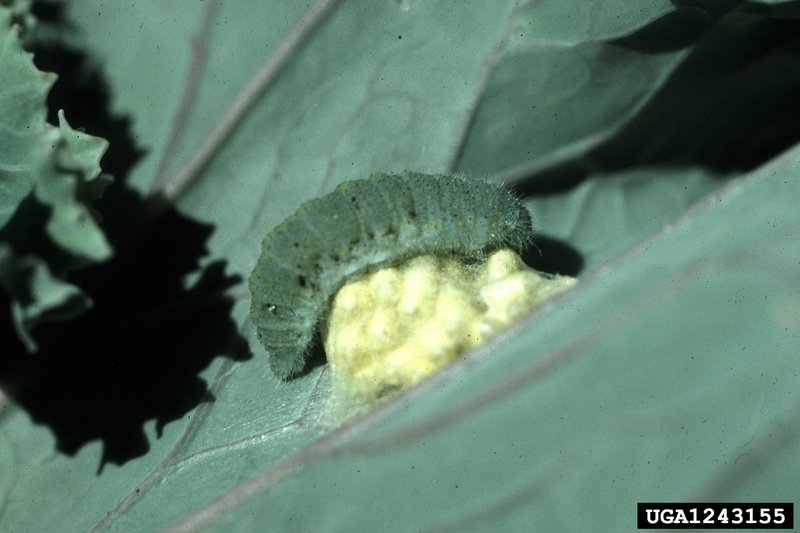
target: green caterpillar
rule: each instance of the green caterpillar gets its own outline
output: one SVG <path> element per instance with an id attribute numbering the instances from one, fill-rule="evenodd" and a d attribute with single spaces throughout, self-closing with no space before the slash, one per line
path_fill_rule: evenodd
<path id="1" fill-rule="evenodd" d="M 307 202 L 294 214 L 267 235 L 262 244 L 262 254 L 250 278 L 252 300 L 250 313 L 259 339 L 269 354 L 271 368 L 278 377 L 286 379 L 302 370 L 315 328 L 327 311 L 332 298 L 340 287 L 368 272 L 423 254 L 451 254 L 474 255 L 505 246 L 521 252 L 531 240 L 533 231 L 530 215 L 520 201 L 503 188 L 484 181 L 447 175 L 429 175 L 406 172 L 401 175 L 377 174 L 365 180 L 345 182 L 330 194 Z"/>

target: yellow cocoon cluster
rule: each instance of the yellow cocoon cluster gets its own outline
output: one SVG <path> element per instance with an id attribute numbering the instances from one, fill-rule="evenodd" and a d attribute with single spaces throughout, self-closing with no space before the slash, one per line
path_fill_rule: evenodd
<path id="1" fill-rule="evenodd" d="M 425 255 L 371 273 L 342 287 L 336 294 L 323 329 L 323 341 L 333 381 L 331 402 L 352 400 L 363 406 L 387 394 L 413 385 L 454 360 L 465 351 L 489 338 L 554 295 L 572 286 L 577 279 L 563 276 L 546 276 L 526 266 L 515 252 L 509 249 L 500 249 L 491 253 L 484 261 L 469 266 L 460 258 Z"/>

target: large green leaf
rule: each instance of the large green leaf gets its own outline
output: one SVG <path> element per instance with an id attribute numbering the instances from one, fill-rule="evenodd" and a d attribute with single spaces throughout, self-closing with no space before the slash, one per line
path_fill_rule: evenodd
<path id="1" fill-rule="evenodd" d="M 800 451 L 798 346 L 800 300 L 797 296 L 800 229 L 800 215 L 794 206 L 800 190 L 800 147 L 765 168 L 730 185 L 701 204 L 526 321 L 517 330 L 366 419 L 325 437 L 186 518 L 177 528 L 213 524 L 218 531 L 251 531 L 265 524 L 287 524 L 299 531 L 527 530 L 632 530 L 636 521 L 636 501 L 792 501 L 796 496 Z"/>
<path id="2" fill-rule="evenodd" d="M 795 3 L 669 2 L 574 1 L 456 3 L 444 0 L 282 2 L 104 2 L 92 0 L 64 5 L 69 32 L 52 20 L 62 54 L 79 49 L 107 86 L 111 117 L 130 117 L 128 144 L 102 130 L 112 147 L 131 152 L 104 210 L 104 223 L 123 245 L 121 263 L 91 272 L 98 284 L 96 307 L 81 324 L 42 335 L 45 354 L 83 352 L 91 364 L 60 374 L 59 403 L 80 405 L 55 421 L 41 385 L 56 383 L 46 371 L 22 372 L 0 419 L 2 493 L 0 522 L 10 530 L 153 531 L 176 523 L 222 530 L 386 530 L 523 528 L 613 530 L 633 528 L 636 501 L 698 499 L 741 501 L 790 500 L 799 452 L 796 425 L 797 281 L 797 148 L 753 171 L 752 167 L 799 140 L 795 126 L 798 86 L 791 74 L 773 76 L 762 87 L 752 83 L 773 64 L 797 64 Z M 323 365 L 286 384 L 275 379 L 247 317 L 249 298 L 244 282 L 230 288 L 214 274 L 222 268 L 244 280 L 258 259 L 260 239 L 301 204 L 348 179 L 403 169 L 499 175 L 531 194 L 526 200 L 543 235 L 541 260 L 567 253 L 583 266 L 555 265 L 586 277 L 575 289 L 403 397 L 331 432 L 319 421 L 331 383 Z M 707 116 L 708 128 L 689 123 L 678 102 L 687 95 L 724 93 L 734 71 L 741 102 L 725 100 L 725 115 L 714 112 L 715 98 L 692 100 L 692 114 Z M 195 313 L 222 291 L 236 302 L 224 316 L 199 322 Z M 756 141 L 726 126 L 740 116 L 749 129 L 769 133 L 771 151 L 750 149 Z M 744 164 L 725 166 L 703 156 L 758 152 Z M 197 378 L 208 382 L 212 395 L 198 405 Z M 785 112 L 749 114 L 762 99 Z M 761 28 L 781 31 L 782 39 L 758 41 Z M 224 328 L 231 317 L 240 329 L 238 341 Z M 727 38 L 747 29 L 750 39 Z"/>

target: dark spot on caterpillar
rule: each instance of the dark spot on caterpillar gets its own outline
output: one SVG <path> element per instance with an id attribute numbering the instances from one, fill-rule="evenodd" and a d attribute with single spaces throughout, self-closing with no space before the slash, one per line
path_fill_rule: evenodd
<path id="1" fill-rule="evenodd" d="M 282 307 L 278 305 L 272 304 L 266 304 L 265 309 L 272 315 L 277 316 L 281 316 L 292 317 L 296 315 L 291 309 Z"/>
<path id="2" fill-rule="evenodd" d="M 342 285 L 368 272 L 423 254 L 456 254 L 467 257 L 479 257 L 496 248 L 510 247 L 522 252 L 532 238 L 532 226 L 529 214 L 519 200 L 500 187 L 483 181 L 444 175 L 405 173 L 401 176 L 377 174 L 366 180 L 342 183 L 333 193 L 308 202 L 267 236 L 262 245 L 262 255 L 250 278 L 252 298 L 251 317 L 257 328 L 259 338 L 269 354 L 272 371 L 281 378 L 289 378 L 303 369 L 313 335 L 333 296 Z M 410 224 L 402 232 L 403 238 L 397 238 L 398 228 L 393 227 L 399 216 Z M 286 277 L 285 264 L 295 264 L 299 278 Z M 309 234 L 308 227 L 318 230 Z"/>

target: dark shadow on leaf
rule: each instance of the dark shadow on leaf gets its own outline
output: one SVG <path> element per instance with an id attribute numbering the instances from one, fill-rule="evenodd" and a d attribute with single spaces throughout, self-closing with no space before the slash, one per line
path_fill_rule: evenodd
<path id="1" fill-rule="evenodd" d="M 122 253 L 110 262 L 80 271 L 70 279 L 94 299 L 94 308 L 78 318 L 68 321 L 41 325 L 34 331 L 41 350 L 35 355 L 29 355 L 19 344 L 3 362 L 2 374 L 4 385 L 14 391 L 18 403 L 28 411 L 35 422 L 49 426 L 55 434 L 59 451 L 73 456 L 87 442 L 102 438 L 104 445 L 102 462 L 122 463 L 146 453 L 149 448 L 142 426 L 149 420 L 155 420 L 159 437 L 166 423 L 182 418 L 202 401 L 212 400 L 205 381 L 198 376 L 218 354 L 233 354 L 232 345 L 239 339 L 235 324 L 230 317 L 231 300 L 224 297 L 222 291 L 241 280 L 224 274 L 224 262 L 215 262 L 206 267 L 190 290 L 183 287 L 183 277 L 196 270 L 212 227 L 189 220 L 172 211 L 164 215 L 155 231 L 131 253 Z M 239 357 L 245 359 L 250 355 L 244 350 Z M 10 324 L 9 317 L 3 317 L 0 322 Z"/>
<path id="2" fill-rule="evenodd" d="M 582 271 L 585 261 L 579 251 L 565 242 L 545 235 L 536 235 L 531 245 L 521 256 L 524 263 L 538 271 L 556 275 L 563 275 L 575 277 Z"/>
<path id="3" fill-rule="evenodd" d="M 47 425 L 54 433 L 59 451 L 72 456 L 91 440 L 103 440 L 103 455 L 99 469 L 108 462 L 120 465 L 149 451 L 149 445 L 142 426 L 153 419 L 159 437 L 167 423 L 183 418 L 202 401 L 214 401 L 206 382 L 198 376 L 221 354 L 241 361 L 252 356 L 229 313 L 234 303 L 224 291 L 242 282 L 239 276 L 225 275 L 225 261 L 215 261 L 201 268 L 200 259 L 207 255 L 206 243 L 214 228 L 167 209 L 150 230 L 131 238 L 137 219 L 149 212 L 162 212 L 163 200 L 154 198 L 148 203 L 123 183 L 131 168 L 145 153 L 132 139 L 129 119 L 111 114 L 108 85 L 84 53 L 50 41 L 28 41 L 39 69 L 58 72 L 59 78 L 48 98 L 51 123 L 58 123 L 54 113 L 63 108 L 72 126 L 110 140 L 110 147 L 101 164 L 117 180 L 94 205 L 103 217 L 102 227 L 117 253 L 111 261 L 73 272 L 68 278 L 94 300 L 94 308 L 76 319 L 39 325 L 33 333 L 41 349 L 34 356 L 26 352 L 12 328 L 7 297 L 0 293 L 0 336 L 3 340 L 0 377 L 3 387 L 37 423 Z M 62 25 L 63 2 L 37 3 L 37 12 L 44 25 Z M 26 236 L 25 221 L 46 215 L 46 208 L 29 198 L 15 230 Z M 17 240 L 29 242 L 29 249 L 19 248 L 19 253 L 38 253 L 34 248 L 54 246 L 42 235 Z"/>
<path id="4" fill-rule="evenodd" d="M 579 157 L 533 175 L 517 186 L 524 195 L 544 194 L 571 188 L 591 175 L 612 173 L 640 167 L 703 166 L 722 176 L 751 170 L 800 141 L 800 1 L 771 5 L 737 1 L 675 1 L 678 9 L 628 36 L 612 41 L 611 45 L 649 53 L 659 53 L 691 45 L 695 46 L 661 88 L 636 116 L 610 139 Z M 694 20 L 689 29 L 681 25 L 688 19 Z"/>
<path id="5" fill-rule="evenodd" d="M 636 50 L 646 53 L 661 53 L 675 51 L 683 49 L 694 44 L 712 23 L 712 18 L 706 10 L 693 6 L 678 7 L 673 11 L 664 15 L 646 26 L 623 38 L 616 40 L 615 43 L 625 48 Z"/>

